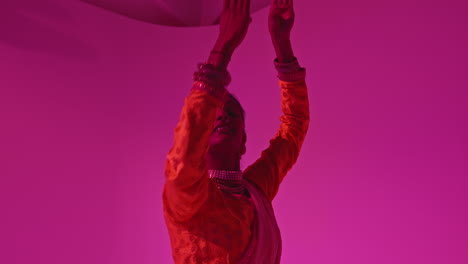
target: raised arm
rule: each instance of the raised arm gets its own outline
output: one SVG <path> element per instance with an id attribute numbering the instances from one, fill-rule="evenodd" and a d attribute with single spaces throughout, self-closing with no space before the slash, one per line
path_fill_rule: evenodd
<path id="1" fill-rule="evenodd" d="M 308 94 L 305 79 L 305 69 L 300 67 L 293 53 L 290 40 L 290 33 L 295 19 L 292 0 L 273 0 L 269 15 L 269 28 L 272 41 L 277 57 L 274 62 L 275 66 L 278 71 L 279 84 L 281 91 L 281 105 L 282 109 L 281 124 L 278 132 L 270 141 L 269 147 L 262 152 L 261 157 L 244 171 L 244 177 L 256 184 L 266 195 L 272 201 L 277 193 L 280 184 L 297 159 L 308 129 L 309 121 L 309 109 Z"/>
<path id="2" fill-rule="evenodd" d="M 250 0 L 225 0 L 225 2 L 220 21 L 220 29 L 219 36 L 209 57 L 207 63 L 199 64 L 198 70 L 194 75 L 194 82 L 190 94 L 186 97 L 179 121 L 174 131 L 174 143 L 167 156 L 165 171 L 166 180 L 163 193 L 164 212 L 168 219 L 179 222 L 187 220 L 197 212 L 207 200 L 210 192 L 209 188 L 215 188 L 210 182 L 207 174 L 206 155 L 208 149 L 209 137 L 213 130 L 216 117 L 216 110 L 221 107 L 227 98 L 227 92 L 225 88 L 230 83 L 230 77 L 227 71 L 227 66 L 234 51 L 240 44 L 245 37 L 250 21 Z M 212 189 L 213 193 L 218 189 Z"/>
<path id="3" fill-rule="evenodd" d="M 291 31 L 294 25 L 295 15 L 293 5 L 293 0 L 272 0 L 272 1 L 268 18 L 268 25 L 271 39 L 276 53 L 277 59 L 280 62 L 290 62 L 294 60 L 294 54 L 292 48 L 290 39 Z"/>

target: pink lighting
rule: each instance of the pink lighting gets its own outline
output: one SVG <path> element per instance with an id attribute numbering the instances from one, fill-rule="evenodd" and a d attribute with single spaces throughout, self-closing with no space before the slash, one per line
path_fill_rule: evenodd
<path id="1" fill-rule="evenodd" d="M 169 238 L 162 214 L 162 190 L 164 179 L 164 164 L 184 98 L 188 94 L 197 63 L 205 60 L 219 32 L 216 26 L 190 27 L 165 26 L 150 18 L 157 2 L 113 2 L 122 11 L 142 11 L 141 22 L 78 0 L 0 0 L 0 264 L 172 264 Z M 427 1 L 409 0 L 376 1 L 372 0 L 295 0 L 296 20 L 291 37 L 300 64 L 307 69 L 311 122 L 299 159 L 282 184 L 273 204 L 283 240 L 282 264 L 468 264 L 468 137 L 468 15 L 468 1 L 442 0 Z M 240 162 L 243 168 L 255 161 L 279 126 L 280 98 L 273 61 L 275 53 L 268 34 L 267 18 L 268 8 L 257 8 L 245 40 L 233 56 L 229 69 L 233 79 L 229 87 L 246 109 L 247 152 Z M 186 25 L 209 24 L 192 16 Z"/>
<path id="2" fill-rule="evenodd" d="M 198 26 L 204 26 L 218 24 L 219 16 L 223 6 L 223 0 L 80 0 L 89 3 L 113 12 L 135 19 L 142 21 L 160 25 L 189 27 Z M 251 5 L 251 11 L 255 12 L 269 5 L 271 0 L 252 0 Z"/>

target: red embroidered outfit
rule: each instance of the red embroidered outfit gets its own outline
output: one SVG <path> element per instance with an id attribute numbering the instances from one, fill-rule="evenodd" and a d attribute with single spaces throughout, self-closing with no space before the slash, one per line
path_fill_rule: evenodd
<path id="1" fill-rule="evenodd" d="M 271 205 L 271 201 L 277 193 L 280 184 L 297 159 L 308 128 L 309 120 L 309 108 L 305 76 L 305 69 L 298 66 L 297 61 L 286 64 L 275 63 L 279 73 L 279 85 L 281 89 L 281 104 L 283 114 L 280 118 L 281 124 L 278 132 L 270 141 L 269 147 L 263 151 L 261 157 L 240 174 L 239 190 L 228 189 L 221 181 L 216 181 L 216 176 L 208 171 L 205 158 L 208 148 L 208 140 L 214 126 L 216 115 L 216 109 L 222 106 L 223 89 L 211 83 L 212 73 L 203 74 L 201 69 L 196 75 L 199 79 L 194 83 L 194 87 L 185 100 L 178 124 L 175 129 L 174 144 L 167 156 L 165 172 L 166 179 L 163 194 L 164 215 L 170 236 L 174 260 L 176 264 L 189 263 L 225 264 L 230 263 L 251 263 L 262 264 L 279 263 L 281 254 L 281 239 Z"/>

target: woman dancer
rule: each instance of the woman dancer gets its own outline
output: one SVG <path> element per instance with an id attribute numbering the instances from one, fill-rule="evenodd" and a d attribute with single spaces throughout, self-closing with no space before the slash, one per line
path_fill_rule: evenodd
<path id="1" fill-rule="evenodd" d="M 282 110 L 281 123 L 278 133 L 270 140 L 269 147 L 263 151 L 260 158 L 242 172 L 240 168 L 240 160 L 246 149 L 245 145 L 247 137 L 244 129 L 244 111 L 236 98 L 229 93 L 226 88 L 230 82 L 230 77 L 227 67 L 231 57 L 246 35 L 250 21 L 250 0 L 225 0 L 220 22 L 219 36 L 206 63 L 199 64 L 194 76 L 193 86 L 185 101 L 178 124 L 175 129 L 174 143 L 167 156 L 165 171 L 166 180 L 163 193 L 164 215 L 170 236 L 174 263 L 236 263 L 271 264 L 280 262 L 281 252 L 281 238 L 272 207 L 271 202 L 277 193 L 280 184 L 297 159 L 308 128 L 309 120 L 309 109 L 307 91 L 305 80 L 305 69 L 300 67 L 291 47 L 290 34 L 294 21 L 293 0 L 273 0 L 268 17 L 269 30 L 276 54 L 274 65 L 278 71 Z"/>

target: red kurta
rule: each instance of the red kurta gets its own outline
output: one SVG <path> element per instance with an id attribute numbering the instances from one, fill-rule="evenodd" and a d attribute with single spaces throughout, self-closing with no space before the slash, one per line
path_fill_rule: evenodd
<path id="1" fill-rule="evenodd" d="M 175 129 L 174 144 L 167 156 L 165 172 L 166 179 L 163 194 L 164 215 L 170 236 L 175 264 L 190 263 L 205 263 L 209 264 L 220 263 L 238 263 L 248 245 L 252 235 L 252 226 L 255 214 L 253 206 L 247 201 L 224 193 L 209 179 L 205 156 L 208 149 L 208 140 L 214 126 L 217 108 L 221 107 L 221 101 L 206 92 L 192 89 L 185 101 L 179 121 Z M 282 114 L 279 131 L 272 139 L 268 148 L 263 151 L 261 157 L 243 172 L 244 178 L 253 183 L 271 201 L 277 193 L 280 184 L 297 159 L 308 128 L 309 120 L 309 108 L 306 84 L 304 80 L 290 82 L 280 81 Z"/>

